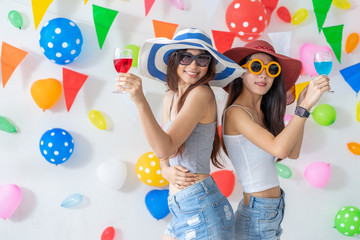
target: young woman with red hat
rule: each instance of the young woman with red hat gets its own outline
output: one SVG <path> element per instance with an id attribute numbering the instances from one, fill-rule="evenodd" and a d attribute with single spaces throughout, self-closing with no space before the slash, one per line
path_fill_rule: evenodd
<path id="1" fill-rule="evenodd" d="M 145 41 L 139 53 L 139 72 L 144 76 L 166 83 L 169 90 L 164 99 L 163 120 L 164 126 L 163 130 L 158 124 L 142 91 L 142 81 L 138 76 L 128 73 L 119 74 L 117 80 L 117 87 L 128 94 L 136 106 L 145 135 L 156 156 L 160 159 L 163 177 L 169 180 L 169 192 L 168 205 L 174 216 L 165 232 L 163 239 L 210 239 L 225 240 L 232 239 L 233 235 L 234 216 L 232 208 L 227 198 L 223 195 L 210 175 L 210 160 L 216 166 L 221 166 L 217 158 L 217 153 L 220 147 L 220 141 L 217 132 L 217 115 L 215 97 L 210 85 L 223 87 L 244 71 L 239 65 L 215 50 L 209 37 L 199 29 L 192 28 L 182 30 L 175 35 L 174 39 L 158 38 Z"/>
<path id="2" fill-rule="evenodd" d="M 247 44 L 243 47 L 232 48 L 223 54 L 236 62 L 247 71 L 233 81 L 225 88 L 229 94 L 223 117 L 223 147 L 232 162 L 242 186 L 244 193 L 235 215 L 234 239 L 253 239 L 270 240 L 279 239 L 282 232 L 281 225 L 284 212 L 284 192 L 280 187 L 275 163 L 277 159 L 298 158 L 302 142 L 305 123 L 310 111 L 325 91 L 330 90 L 328 76 L 318 76 L 312 80 L 307 88 L 302 91 L 298 99 L 294 117 L 285 128 L 283 119 L 285 114 L 286 106 L 294 101 L 294 97 L 291 91 L 300 74 L 302 66 L 300 61 L 276 53 L 273 48 L 267 41 L 257 40 Z"/>

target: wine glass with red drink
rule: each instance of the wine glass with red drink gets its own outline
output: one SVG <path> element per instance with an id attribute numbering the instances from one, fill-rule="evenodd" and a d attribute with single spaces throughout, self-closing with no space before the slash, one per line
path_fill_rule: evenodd
<path id="1" fill-rule="evenodd" d="M 131 67 L 132 63 L 133 56 L 132 51 L 131 49 L 127 49 L 115 48 L 113 62 L 114 60 L 114 66 L 117 72 L 120 73 L 127 73 Z M 116 90 L 112 92 L 115 93 L 124 93 L 120 90 Z"/>

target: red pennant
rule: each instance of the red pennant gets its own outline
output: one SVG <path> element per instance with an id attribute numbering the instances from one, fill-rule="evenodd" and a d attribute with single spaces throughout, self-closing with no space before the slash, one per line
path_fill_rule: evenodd
<path id="1" fill-rule="evenodd" d="M 87 80 L 88 76 L 65 68 L 63 68 L 63 83 L 64 93 L 67 109 L 67 111 L 69 111 L 75 99 L 78 92 L 81 88 L 85 81 Z"/>
<path id="2" fill-rule="evenodd" d="M 144 0 L 145 6 L 145 16 L 147 16 L 149 11 L 150 11 L 155 1 L 156 0 Z"/>
<path id="3" fill-rule="evenodd" d="M 227 50 L 231 48 L 236 34 L 235 32 L 226 32 L 222 31 L 212 30 L 213 40 L 214 38 L 214 43 L 216 48 L 220 53 L 224 53 Z"/>

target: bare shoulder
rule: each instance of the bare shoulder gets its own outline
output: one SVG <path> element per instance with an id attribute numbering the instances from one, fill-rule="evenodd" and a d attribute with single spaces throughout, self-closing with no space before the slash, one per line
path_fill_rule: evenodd
<path id="1" fill-rule="evenodd" d="M 205 101 L 209 101 L 214 98 L 214 95 L 212 89 L 209 87 L 204 85 L 200 85 L 191 90 L 188 96 L 189 98 L 199 100 Z"/>
<path id="2" fill-rule="evenodd" d="M 168 91 L 164 97 L 163 102 L 164 106 L 169 106 L 173 95 L 175 93 L 172 91 Z"/>
<path id="3" fill-rule="evenodd" d="M 236 106 L 232 106 L 226 111 L 225 116 L 226 125 L 230 127 L 232 129 L 239 133 L 243 132 L 244 129 L 255 123 L 252 118 L 250 114 L 244 109 L 240 107 Z"/>

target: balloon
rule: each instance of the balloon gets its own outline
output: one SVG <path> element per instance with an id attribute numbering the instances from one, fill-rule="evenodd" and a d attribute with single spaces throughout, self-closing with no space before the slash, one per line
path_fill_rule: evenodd
<path id="1" fill-rule="evenodd" d="M 294 25 L 298 25 L 304 21 L 307 17 L 308 15 L 308 11 L 304 8 L 300 8 L 302 9 L 297 10 L 294 14 L 291 20 L 291 23 Z"/>
<path id="2" fill-rule="evenodd" d="M 286 127 L 287 125 L 291 120 L 293 116 L 294 115 L 288 114 L 287 113 L 284 117 L 284 123 Z"/>
<path id="3" fill-rule="evenodd" d="M 136 45 L 135 45 L 132 44 L 128 45 L 124 48 L 127 49 L 131 49 L 133 53 L 133 59 L 131 67 L 137 67 L 138 65 L 138 57 L 140 49 L 140 47 Z"/>
<path id="4" fill-rule="evenodd" d="M 181 10 L 184 10 L 184 4 L 183 0 L 169 0 L 170 3 L 177 8 Z"/>
<path id="5" fill-rule="evenodd" d="M 106 128 L 106 121 L 102 114 L 98 111 L 96 110 L 91 110 L 89 113 L 89 118 L 92 124 L 98 128 L 102 130 L 105 130 Z"/>
<path id="6" fill-rule="evenodd" d="M 161 172 L 159 159 L 157 158 L 153 152 L 148 152 L 141 155 L 136 164 L 136 172 L 139 179 L 144 183 L 148 185 L 158 187 L 162 187 L 168 185 L 168 181 L 162 177 Z"/>
<path id="7" fill-rule="evenodd" d="M 348 206 L 344 207 L 338 211 L 335 217 L 335 228 L 342 234 L 346 236 L 356 236 L 360 234 L 360 210 L 357 208 L 353 206 Z"/>
<path id="8" fill-rule="evenodd" d="M 287 179 L 291 177 L 292 176 L 292 172 L 290 168 L 285 165 L 280 163 L 276 163 L 276 166 L 277 172 L 279 176 L 284 178 Z"/>
<path id="9" fill-rule="evenodd" d="M 45 111 L 47 109 L 51 108 L 57 102 L 61 95 L 62 91 L 62 87 L 61 83 L 57 80 L 52 78 L 47 78 L 49 79 L 44 79 L 38 80 L 33 83 L 31 87 L 31 94 L 35 102 L 39 107 Z"/>
<path id="10" fill-rule="evenodd" d="M 289 11 L 286 7 L 282 6 L 278 8 L 276 12 L 279 18 L 285 22 L 288 23 L 292 22 L 291 21 L 291 15 Z"/>
<path id="11" fill-rule="evenodd" d="M 233 171 L 227 170 L 219 170 L 212 173 L 211 174 L 218 187 L 224 196 L 229 197 L 232 193 L 234 189 L 235 183 L 235 177 L 233 173 Z"/>
<path id="12" fill-rule="evenodd" d="M 101 236 L 101 240 L 113 240 L 115 235 L 115 229 L 111 226 L 109 227 L 107 227 L 103 232 Z"/>
<path id="13" fill-rule="evenodd" d="M 335 6 L 341 9 L 349 9 L 351 6 L 350 2 L 347 0 L 333 0 L 332 2 L 334 6 Z"/>
<path id="14" fill-rule="evenodd" d="M 65 208 L 71 208 L 77 206 L 82 202 L 83 198 L 83 196 L 81 194 L 77 193 L 73 194 L 72 194 L 67 197 L 62 201 L 61 206 Z"/>
<path id="15" fill-rule="evenodd" d="M 312 113 L 314 120 L 320 125 L 324 126 L 328 126 L 334 123 L 336 119 L 336 111 L 334 107 L 330 105 L 326 104 L 321 104 L 316 107 Z"/>
<path id="16" fill-rule="evenodd" d="M 359 143 L 351 142 L 347 144 L 348 148 L 352 153 L 356 155 L 360 155 L 360 145 Z"/>
<path id="17" fill-rule="evenodd" d="M 220 139 L 222 138 L 222 127 L 220 124 L 217 128 Z"/>
<path id="18" fill-rule="evenodd" d="M 123 185 L 126 179 L 127 175 L 127 167 L 125 163 L 121 161 L 117 160 L 110 160 L 100 164 L 97 169 L 97 175 L 99 180 L 110 188 L 115 190 L 119 190 Z"/>
<path id="19" fill-rule="evenodd" d="M 83 40 L 81 32 L 78 26 L 72 21 L 68 19 L 64 18 L 55 18 L 46 23 L 42 28 L 40 32 L 40 39 L 39 41 L 41 50 L 44 54 L 51 62 L 62 65 L 68 64 L 74 61 L 79 55 L 81 51 Z"/>
<path id="20" fill-rule="evenodd" d="M 317 162 L 312 163 L 306 167 L 305 172 L 305 174 L 304 172 L 305 177 L 309 183 L 313 186 L 317 188 L 321 188 L 326 186 L 328 183 L 330 179 L 331 175 L 331 169 L 330 164 L 323 162 L 319 161 Z"/>
<path id="21" fill-rule="evenodd" d="M 155 219 L 159 220 L 167 216 L 170 212 L 167 201 L 169 194 L 169 190 L 151 190 L 146 194 L 145 198 L 145 202 L 146 206 L 150 213 Z"/>
<path id="22" fill-rule="evenodd" d="M 359 34 L 355 33 L 351 33 L 348 37 L 346 41 L 345 48 L 345 50 L 347 53 L 351 53 L 357 46 L 359 42 Z"/>
<path id="23" fill-rule="evenodd" d="M 314 64 L 314 56 L 315 52 L 323 51 L 327 51 L 331 52 L 332 56 L 334 55 L 332 49 L 326 46 L 318 46 L 314 44 L 310 43 L 306 43 L 302 45 L 299 52 L 299 57 L 305 71 L 311 76 L 317 75 L 317 73 Z"/>
<path id="24" fill-rule="evenodd" d="M 357 121 L 359 121 L 360 123 L 360 100 L 357 104 L 356 109 L 356 117 Z"/>
<path id="25" fill-rule="evenodd" d="M 49 162 L 56 165 L 61 164 L 65 162 L 69 159 L 73 152 L 74 148 L 74 142 L 72 137 L 69 132 L 63 129 L 59 128 L 53 128 L 53 129 L 46 131 L 42 136 L 40 140 L 40 151 L 44 158 Z"/>
<path id="26" fill-rule="evenodd" d="M 7 132 L 12 133 L 16 132 L 16 128 L 9 120 L 4 117 L 0 116 L 0 130 Z"/>
<path id="27" fill-rule="evenodd" d="M 234 0 L 228 7 L 226 13 L 226 23 L 229 30 L 236 33 L 240 40 L 247 42 L 258 39 L 263 33 L 268 23 L 266 11 L 264 6 L 261 1 L 246 0 Z"/>
<path id="28" fill-rule="evenodd" d="M 10 184 L 6 185 L 0 185 L 0 218 L 1 218 L 5 219 L 10 217 L 15 211 L 19 205 L 21 201 L 22 197 L 22 192 L 20 188 L 17 185 L 13 184 Z"/>
<path id="29" fill-rule="evenodd" d="M 8 13 L 8 18 L 11 24 L 15 27 L 21 29 L 21 28 L 23 25 L 23 20 L 21 14 L 17 11 L 13 10 Z"/>

